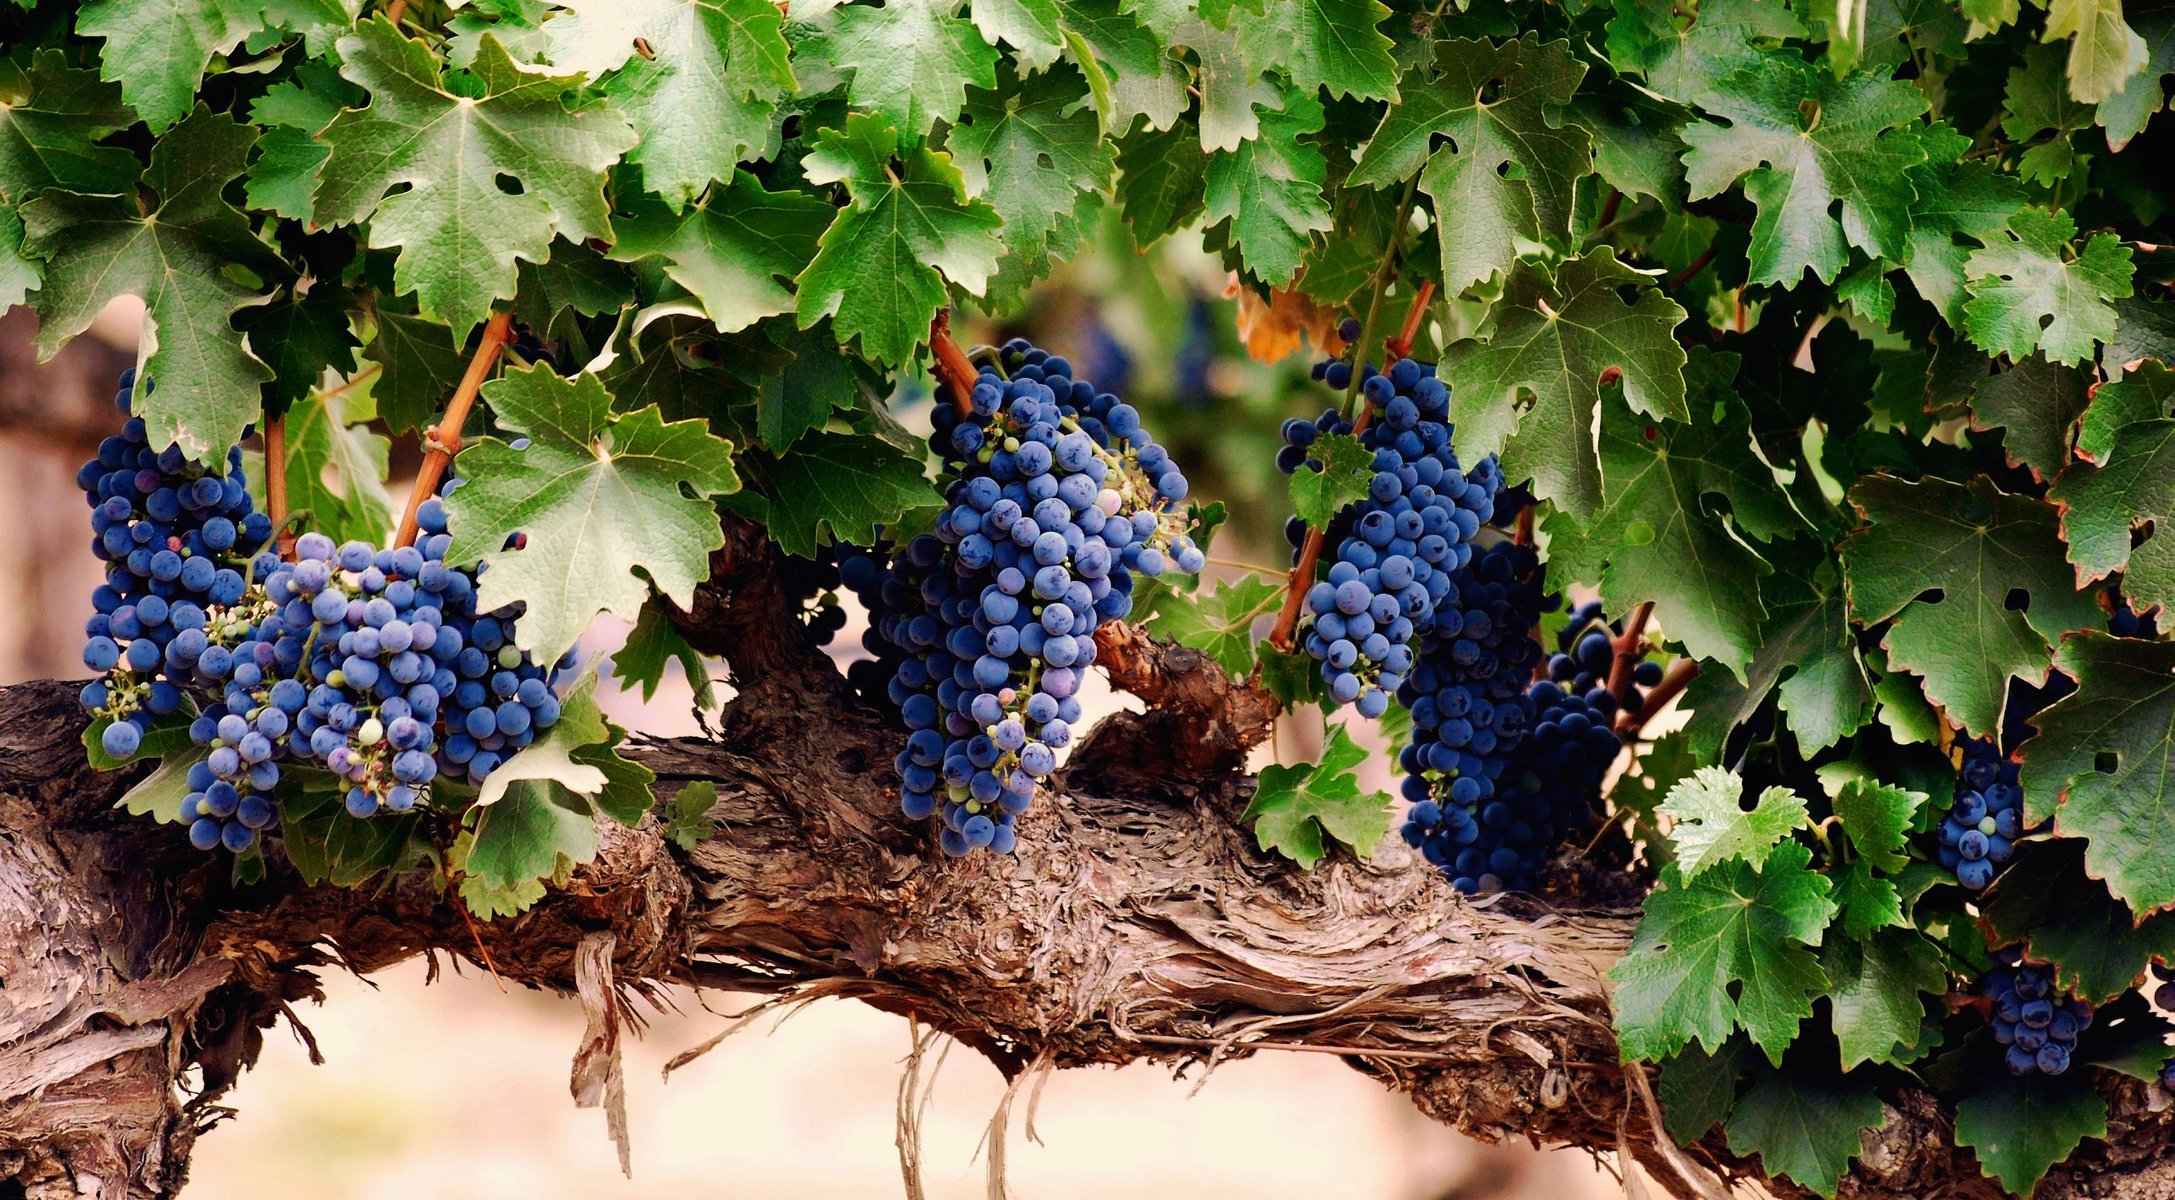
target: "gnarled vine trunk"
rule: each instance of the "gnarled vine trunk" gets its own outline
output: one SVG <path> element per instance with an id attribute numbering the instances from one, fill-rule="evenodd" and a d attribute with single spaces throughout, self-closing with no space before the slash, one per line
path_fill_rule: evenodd
<path id="1" fill-rule="evenodd" d="M 1604 973 L 1626 944 L 1636 913 L 1612 907 L 1554 910 L 1522 898 L 1466 901 L 1398 844 L 1366 864 L 1339 858 L 1308 874 L 1261 855 L 1235 821 L 1252 783 L 1227 769 L 1268 724 L 1255 698 L 1184 652 L 1132 639 L 1111 657 L 1120 680 L 1166 702 L 1151 716 L 1119 717 L 1078 748 L 1058 790 L 1025 819 L 1015 857 L 948 861 L 896 817 L 888 767 L 895 739 L 798 638 L 767 582 L 767 551 L 740 527 L 683 627 L 705 648 L 732 654 L 742 693 L 724 712 L 719 739 L 639 743 L 664 798 L 691 779 L 716 781 L 711 837 L 683 853 L 652 818 L 636 830 L 602 824 L 600 855 L 531 911 L 472 932 L 426 871 L 356 890 L 304 886 L 276 868 L 264 884 L 234 888 L 223 861 L 191 851 L 177 832 L 114 809 L 132 773 L 99 774 L 84 765 L 73 685 L 39 682 L 0 691 L 0 1196 L 135 1198 L 174 1194 L 221 1092 L 254 1058 L 264 1031 L 328 969 L 370 971 L 427 951 L 488 957 L 505 979 L 585 995 L 594 1011 L 576 1088 L 612 1103 L 616 1026 L 603 996 L 664 983 L 851 997 L 931 1023 L 986 1054 L 1007 1072 L 1145 1060 L 1213 1059 L 1276 1045 L 1331 1051 L 1470 1135 L 1629 1150 L 1678 1195 L 1719 1194 L 1719 1178 L 1758 1174 L 1714 1139 L 1679 1154 L 1657 1138 L 1647 1084 L 1620 1067 L 1608 1019 Z M 1844 1189 L 1850 1197 L 1997 1196 L 1968 1156 L 1951 1148 L 1948 1115 L 1928 1095 L 1898 1094 Z M 2044 1197 L 2175 1196 L 2169 1119 L 2142 1085 L 2109 1083 L 2114 1125 L 2043 1184 Z M 1182 744 L 1205 771 L 1180 785 L 1149 751 Z"/>

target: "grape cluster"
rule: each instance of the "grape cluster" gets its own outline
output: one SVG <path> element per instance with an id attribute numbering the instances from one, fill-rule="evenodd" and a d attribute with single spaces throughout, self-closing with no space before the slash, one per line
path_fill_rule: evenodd
<path id="1" fill-rule="evenodd" d="M 1312 583 L 1305 596 L 1304 649 L 1317 661 L 1334 703 L 1353 703 L 1363 717 L 1381 717 L 1413 666 L 1412 639 L 1432 625 L 1437 607 L 1453 592 L 1452 577 L 1471 560 L 1471 540 L 1494 515 L 1496 481 L 1493 457 L 1480 464 L 1469 479 L 1459 464 L 1448 423 L 1448 390 L 1429 365 L 1398 358 L 1383 372 L 1363 366 L 1361 388 L 1372 415 L 1359 440 L 1374 455 L 1367 497 L 1341 510 L 1325 532 L 1324 543 L 1335 548 L 1323 578 Z M 1350 434 L 1355 426 L 1332 407 L 1315 420 L 1295 418 L 1284 423 L 1277 466 L 1288 475 L 1311 461 L 1308 452 L 1321 436 Z M 1335 388 L 1349 385 L 1351 365 L 1339 359 L 1317 364 L 1316 376 Z M 1305 525 L 1296 515 L 1286 528 L 1295 549 L 1304 539 Z"/>
<path id="2" fill-rule="evenodd" d="M 841 544 L 819 548 L 814 558 L 804 558 L 791 554 L 781 556 L 776 577 L 789 605 L 808 633 L 812 645 L 819 647 L 828 646 L 847 621 L 846 612 L 839 602 L 838 591 L 842 587 L 841 566 L 849 557 L 866 552 Z"/>
<path id="3" fill-rule="evenodd" d="M 868 625 L 862 634 L 861 645 L 870 657 L 855 660 L 845 669 L 849 683 L 860 696 L 882 711 L 891 682 L 904 658 L 897 644 L 885 633 L 884 616 L 918 602 L 918 594 L 902 591 L 904 584 L 894 581 L 892 568 L 893 548 L 886 544 L 868 548 L 840 544 L 836 547 L 840 586 L 854 595 L 868 615 Z"/>
<path id="4" fill-rule="evenodd" d="M 2023 833 L 2022 794 L 2017 763 L 2002 756 L 1991 739 L 1977 739 L 1964 744 L 1962 764 L 1951 807 L 1940 828 L 1937 854 L 1940 865 L 1955 872 L 1960 884 L 1974 891 L 1990 885 L 2000 867 L 2013 857 L 2015 840 Z"/>
<path id="5" fill-rule="evenodd" d="M 881 633 L 901 654 L 887 691 L 910 733 L 898 760 L 903 812 L 913 820 L 941 814 L 940 846 L 951 855 L 1013 848 L 1015 818 L 1031 805 L 1038 781 L 1050 775 L 1081 714 L 1076 692 L 1096 653 L 1094 630 L 1130 611 L 1134 572 L 1157 576 L 1169 563 L 1190 574 L 1204 566 L 1204 555 L 1185 535 L 1186 517 L 1172 508 L 1189 490 L 1184 476 L 1141 428 L 1136 410 L 1074 375 L 1067 360 L 1015 340 L 978 374 L 967 416 L 940 406 L 931 442 L 955 476 L 934 532 L 916 537 L 897 554 L 888 581 L 855 573 L 855 582 L 881 590 Z"/>
<path id="6" fill-rule="evenodd" d="M 2006 1047 L 2005 1062 L 2012 1075 L 2044 1074 L 2059 1075 L 2069 1068 L 2078 1035 L 2092 1024 L 2093 1007 L 2082 999 L 2062 996 L 2056 985 L 2053 967 L 2023 962 L 2020 953 L 2013 948 L 1993 954 L 1995 965 L 1982 983 L 1981 993 L 1993 1002 L 1995 1041 Z"/>
<path id="7" fill-rule="evenodd" d="M 243 478 L 238 447 L 215 470 L 189 461 L 177 445 L 155 450 L 149 443 L 145 420 L 132 414 L 136 372 L 122 374 L 114 404 L 125 419 L 120 434 L 104 438 L 95 457 L 80 469 L 76 480 L 92 510 L 93 552 L 108 565 L 106 582 L 94 592 L 95 615 L 87 622 L 83 662 L 102 676 L 83 687 L 81 700 L 86 710 L 111 722 L 100 737 L 106 753 L 120 759 L 135 754 L 152 719 L 181 709 L 188 662 L 210 642 L 214 609 L 240 602 L 248 583 L 240 569 L 272 533 L 269 518 L 255 511 Z M 154 383 L 146 378 L 141 387 L 148 396 Z"/>

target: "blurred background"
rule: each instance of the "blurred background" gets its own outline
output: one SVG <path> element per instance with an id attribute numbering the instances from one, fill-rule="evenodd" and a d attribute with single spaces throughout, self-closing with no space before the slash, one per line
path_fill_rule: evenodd
<path id="1" fill-rule="evenodd" d="M 239 1115 L 199 1143 L 188 1193 L 217 1200 L 505 1198 L 853 1198 L 903 1196 L 896 1112 L 912 1031 L 907 1021 L 849 1001 L 818 1001 L 785 1020 L 767 1016 L 664 1080 L 664 1062 L 716 1035 L 753 997 L 678 991 L 626 1051 L 634 1178 L 623 1178 L 599 1112 L 573 1108 L 566 1081 L 583 1020 L 572 1000 L 501 987 L 476 970 L 445 971 L 428 987 L 419 961 L 368 979 L 327 977 L 325 1006 L 300 1012 L 327 1061 L 314 1068 L 299 1040 L 274 1031 L 262 1061 L 225 1100 Z M 1627 1194 L 1611 1156 L 1474 1143 L 1419 1115 L 1408 1102 L 1326 1055 L 1269 1053 L 1174 1077 L 1167 1067 L 1058 1072 L 1042 1085 L 1027 1140 L 1028 1099 L 1015 1102 L 1005 1176 L 1018 1200 L 1243 1197 L 1253 1200 L 1582 1200 Z M 1234 516 L 1216 540 L 1216 558 L 1275 571 L 1287 564 L 1284 479 L 1271 466 L 1283 417 L 1318 414 L 1331 399 L 1306 372 L 1319 351 L 1288 314 L 1236 299 L 1217 260 L 1181 237 L 1137 255 L 1121 232 L 1104 230 L 1095 249 L 1034 290 L 1012 319 L 962 321 L 963 341 L 1023 335 L 1069 356 L 1087 377 L 1130 398 L 1188 473 L 1196 500 L 1226 500 Z M 101 580 L 73 473 L 117 423 L 110 401 L 118 371 L 133 363 L 141 310 L 121 302 L 48 364 L 34 361 L 35 317 L 21 308 L 0 317 L 0 471 L 14 481 L 11 535 L 0 544 L 0 682 L 84 676 L 78 654 L 91 591 Z M 928 1197 L 990 1197 L 985 1136 L 1006 1090 L 999 1072 L 971 1051 L 956 1047 L 935 1071 L 923 1064 L 922 1171 Z M 675 677 L 647 704 L 633 691 L 607 698 L 614 720 L 655 735 L 698 734 L 688 680 Z M 1320 743 L 1319 719 L 1286 718 L 1273 753 L 1304 758 Z M 627 629 L 600 623 L 583 645 L 605 670 Z M 1271 363 L 1247 356 L 1240 325 L 1260 348 L 1290 351 Z M 856 613 L 834 650 L 857 653 L 861 623 Z M 417 461 L 412 441 L 392 454 L 396 477 Z M 1392 301 L 1383 323 L 1401 320 L 1406 305 Z M 1103 688 L 1089 712 L 1118 703 Z"/>

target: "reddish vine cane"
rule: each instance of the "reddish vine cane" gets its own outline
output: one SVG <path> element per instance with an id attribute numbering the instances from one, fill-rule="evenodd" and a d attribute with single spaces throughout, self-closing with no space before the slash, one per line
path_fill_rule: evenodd
<path id="1" fill-rule="evenodd" d="M 436 492 L 452 459 L 461 447 L 461 431 L 484 380 L 488 377 L 510 335 L 513 316 L 510 311 L 495 313 L 486 326 L 465 373 L 438 423 L 424 433 L 426 453 L 407 503 L 393 544 L 396 548 L 412 545 L 419 531 L 417 515 L 421 504 Z"/>
<path id="2" fill-rule="evenodd" d="M 267 418 L 264 429 L 266 494 L 268 515 L 276 532 L 278 553 L 283 560 L 292 561 L 294 557 L 295 535 L 288 523 L 289 507 L 287 480 L 287 452 L 284 413 L 278 416 Z"/>
<path id="3" fill-rule="evenodd" d="M 949 324 L 950 314 L 948 309 L 940 309 L 932 321 L 930 342 L 935 358 L 935 372 L 939 380 L 950 390 L 953 407 L 962 419 L 972 413 L 971 394 L 979 375 L 970 358 L 951 335 Z"/>

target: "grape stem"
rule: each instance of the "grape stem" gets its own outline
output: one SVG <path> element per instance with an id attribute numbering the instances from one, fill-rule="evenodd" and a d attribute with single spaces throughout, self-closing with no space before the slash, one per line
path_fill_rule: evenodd
<path id="1" fill-rule="evenodd" d="M 1385 350 L 1391 358 L 1403 358 L 1411 356 L 1413 342 L 1437 287 L 1432 280 L 1423 280 L 1419 285 L 1400 331 L 1396 336 L 1385 341 Z"/>
<path id="2" fill-rule="evenodd" d="M 1678 696 L 1702 672 L 1697 660 L 1687 657 L 1678 659 L 1655 687 L 1649 690 L 1644 703 L 1638 713 L 1625 712 L 1620 715 L 1617 726 L 1619 734 L 1629 736 L 1638 734 L 1649 720 Z"/>
<path id="3" fill-rule="evenodd" d="M 1314 578 L 1325 539 L 1325 530 L 1310 525 L 1302 542 L 1300 557 L 1290 573 L 1286 596 L 1270 639 L 1278 649 L 1287 652 L 1291 650 L 1304 596 Z M 1357 438 L 1363 434 L 1369 425 L 1373 409 L 1371 405 L 1360 408 L 1350 436 Z"/>
<path id="4" fill-rule="evenodd" d="M 268 516 L 277 531 L 277 548 L 282 560 L 294 561 L 295 535 L 288 525 L 287 450 L 284 413 L 278 416 L 268 417 L 264 428 L 265 473 Z"/>
<path id="5" fill-rule="evenodd" d="M 422 504 L 435 494 L 451 462 L 461 447 L 461 431 L 485 378 L 489 375 L 510 335 L 513 317 L 512 311 L 500 311 L 491 316 L 463 376 L 438 423 L 425 432 L 426 453 L 413 486 L 393 544 L 395 548 L 413 545 L 419 531 L 418 512 Z"/>
<path id="6" fill-rule="evenodd" d="M 408 5 L 408 0 L 389 0 L 385 10 L 385 16 L 393 25 L 398 26 L 403 19 Z"/>
<path id="7" fill-rule="evenodd" d="M 1639 603 L 1628 617 L 1622 634 L 1614 640 L 1613 659 L 1607 685 L 1610 694 L 1615 697 L 1620 711 L 1628 709 L 1632 698 L 1634 669 L 1644 656 L 1645 631 L 1653 612 L 1653 601 Z"/>
<path id="8" fill-rule="evenodd" d="M 1673 294 L 1679 291 L 1704 271 L 1712 262 L 1716 256 L 1716 249 L 1710 246 L 1667 282 L 1664 288 L 1665 292 Z"/>
<path id="9" fill-rule="evenodd" d="M 971 395 L 978 373 L 971 359 L 952 337 L 950 330 L 950 309 L 939 309 L 931 324 L 930 342 L 935 358 L 935 374 L 950 392 L 953 406 L 959 416 L 965 418 L 972 413 Z"/>

